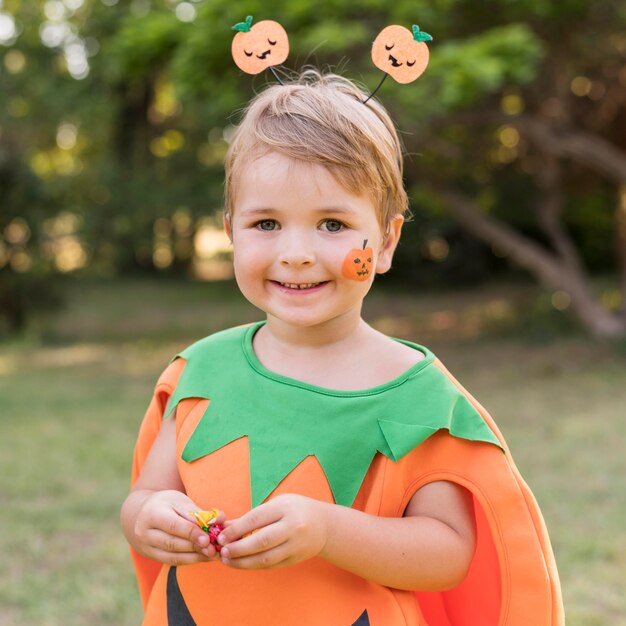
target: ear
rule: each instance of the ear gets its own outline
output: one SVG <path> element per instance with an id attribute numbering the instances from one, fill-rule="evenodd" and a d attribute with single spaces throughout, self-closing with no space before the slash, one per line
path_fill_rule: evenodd
<path id="1" fill-rule="evenodd" d="M 225 211 L 223 215 L 223 226 L 226 233 L 231 243 L 233 242 L 232 233 L 231 221 L 229 213 Z"/>
<path id="2" fill-rule="evenodd" d="M 392 258 L 399 241 L 402 227 L 404 222 L 404 217 L 400 214 L 396 214 L 392 219 L 389 225 L 387 233 L 383 239 L 382 246 L 379 251 L 376 266 L 376 274 L 384 274 L 391 268 Z"/>

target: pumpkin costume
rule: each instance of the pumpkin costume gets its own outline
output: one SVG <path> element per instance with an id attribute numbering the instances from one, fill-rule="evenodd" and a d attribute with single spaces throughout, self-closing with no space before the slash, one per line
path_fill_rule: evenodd
<path id="1" fill-rule="evenodd" d="M 219 507 L 232 519 L 280 493 L 294 493 L 359 509 L 373 515 L 400 517 L 416 490 L 435 480 L 449 480 L 464 486 L 473 494 L 478 532 L 477 549 L 467 577 L 455 590 L 438 593 L 416 593 L 388 588 L 359 577 L 318 558 L 275 570 L 244 571 L 226 567 L 217 561 L 175 568 L 151 561 L 132 552 L 145 611 L 145 625 L 188 625 L 303 626 L 398 626 L 472 626 L 509 625 L 558 626 L 564 622 L 558 578 L 548 536 L 535 500 L 516 470 L 508 450 L 491 418 L 426 348 L 404 341 L 425 357 L 399 377 L 375 388 L 343 392 L 313 386 L 267 371 L 252 350 L 252 337 L 265 321 L 216 333 L 192 345 L 175 358 L 159 379 L 136 443 L 132 480 L 136 480 L 163 420 L 175 412 L 179 471 L 188 496 L 201 508 Z"/>

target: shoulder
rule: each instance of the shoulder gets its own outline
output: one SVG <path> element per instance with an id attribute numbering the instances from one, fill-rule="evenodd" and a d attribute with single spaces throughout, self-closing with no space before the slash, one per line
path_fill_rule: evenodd
<path id="1" fill-rule="evenodd" d="M 376 363 L 378 367 L 392 374 L 400 375 L 422 361 L 430 357 L 431 353 L 425 348 L 419 345 L 406 341 L 395 339 L 376 331 L 373 342 L 369 345 L 369 352 L 373 357 L 372 362 Z"/>
<path id="2" fill-rule="evenodd" d="M 408 364 L 413 365 L 427 358 L 429 351 L 422 346 L 415 344 L 402 342 L 393 339 L 387 338 L 389 342 L 388 354 L 398 360 Z"/>
<path id="3" fill-rule="evenodd" d="M 246 334 L 250 328 L 259 324 L 256 322 L 219 331 L 201 339 L 188 346 L 175 355 L 160 376 L 156 384 L 156 391 L 172 394 L 182 378 L 187 376 L 187 365 L 191 363 L 191 369 L 197 369 L 196 365 L 202 368 L 212 364 L 212 368 L 221 367 L 220 363 L 231 361 L 228 356 L 241 352 L 240 348 Z"/>
<path id="4" fill-rule="evenodd" d="M 173 359 L 159 377 L 155 386 L 155 390 L 158 392 L 167 392 L 171 393 L 175 388 L 177 384 L 185 364 L 185 361 L 177 358 Z"/>

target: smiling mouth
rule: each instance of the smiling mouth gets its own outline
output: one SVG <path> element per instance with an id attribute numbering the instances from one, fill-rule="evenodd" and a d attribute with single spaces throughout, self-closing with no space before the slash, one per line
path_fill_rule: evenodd
<path id="1" fill-rule="evenodd" d="M 257 55 L 257 58 L 264 60 L 267 56 L 271 54 L 271 50 L 267 50 L 260 55 Z"/>
<path id="2" fill-rule="evenodd" d="M 389 57 L 389 59 L 394 67 L 399 67 L 403 64 L 397 61 L 397 59 L 390 54 Z"/>
<path id="3" fill-rule="evenodd" d="M 287 288 L 297 290 L 302 290 L 311 289 L 318 286 L 326 283 L 327 281 L 318 282 L 314 283 L 289 283 L 277 281 L 273 281 L 281 286 Z"/>

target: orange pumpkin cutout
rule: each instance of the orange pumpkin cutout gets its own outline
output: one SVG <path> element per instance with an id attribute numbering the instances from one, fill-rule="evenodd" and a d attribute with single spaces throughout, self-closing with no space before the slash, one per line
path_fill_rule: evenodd
<path id="1" fill-rule="evenodd" d="M 432 40 L 432 36 L 427 33 L 421 31 L 417 25 L 412 25 L 412 32 L 400 25 L 392 25 L 383 29 L 376 38 L 372 47 L 372 59 L 375 66 L 392 76 L 398 83 L 405 84 L 415 81 L 425 70 L 429 61 L 429 49 L 424 42 Z"/>
<path id="2" fill-rule="evenodd" d="M 285 30 L 279 23 L 269 20 L 264 20 L 252 26 L 252 16 L 248 16 L 245 22 L 236 24 L 232 29 L 238 31 L 233 39 L 231 49 L 233 58 L 237 66 L 246 73 L 255 75 L 273 66 L 279 65 L 285 61 L 289 52 L 289 45 L 288 36 Z"/>
<path id="3" fill-rule="evenodd" d="M 342 270 L 343 276 L 350 279 L 358 281 L 364 281 L 368 280 L 372 272 L 373 264 L 373 251 L 371 247 L 367 247 L 367 238 L 363 244 L 363 249 L 352 249 L 345 258 L 343 263 Z"/>

